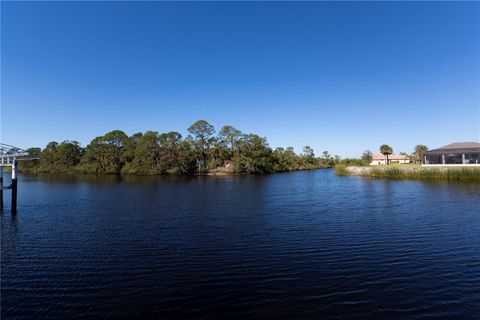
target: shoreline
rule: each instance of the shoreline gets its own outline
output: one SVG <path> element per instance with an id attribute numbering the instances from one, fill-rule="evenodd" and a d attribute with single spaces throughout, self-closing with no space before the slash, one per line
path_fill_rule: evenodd
<path id="1" fill-rule="evenodd" d="M 311 171 L 323 169 L 332 169 L 335 167 L 316 167 L 314 168 L 304 168 L 291 170 L 277 171 L 258 173 L 253 172 L 249 173 L 245 172 L 226 172 L 222 171 L 216 172 L 194 173 L 190 174 L 174 173 L 170 174 L 168 173 L 164 174 L 158 173 L 137 173 L 121 172 L 117 173 L 113 172 L 102 172 L 74 171 L 76 170 L 61 172 L 37 171 L 23 170 L 19 170 L 19 173 L 32 176 L 41 175 L 83 175 L 88 176 L 88 175 L 111 176 L 136 176 L 151 177 L 155 176 L 174 177 L 185 177 L 208 176 L 255 176 L 268 175 L 272 174 L 293 172 L 306 171 Z M 10 172 L 8 169 L 3 172 Z"/>
<path id="2" fill-rule="evenodd" d="M 480 182 L 480 169 L 478 166 L 468 167 L 464 166 L 462 167 L 456 166 L 452 167 L 442 166 L 435 167 L 429 166 L 392 165 L 384 166 L 353 166 L 337 165 L 335 168 L 335 173 L 340 176 L 356 176 L 370 178 L 422 180 L 439 180 L 462 181 L 471 181 Z"/>

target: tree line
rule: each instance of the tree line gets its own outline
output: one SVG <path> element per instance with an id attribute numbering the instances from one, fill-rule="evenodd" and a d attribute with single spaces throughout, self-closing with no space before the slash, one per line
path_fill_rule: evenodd
<path id="1" fill-rule="evenodd" d="M 50 142 L 43 148 L 31 148 L 27 150 L 31 156 L 38 156 L 38 160 L 20 162 L 19 169 L 25 172 L 67 173 L 72 172 L 122 174 L 180 174 L 189 175 L 196 174 L 221 173 L 258 174 L 332 167 L 341 160 L 339 156 L 332 157 L 326 150 L 318 158 L 310 146 L 305 146 L 301 154 L 295 153 L 293 147 L 270 149 L 266 138 L 255 134 L 247 134 L 229 125 L 223 126 L 218 133 L 212 125 L 204 120 L 198 120 L 186 130 L 190 133 L 185 138 L 178 132 L 159 133 L 153 130 L 129 136 L 120 130 L 115 130 L 93 139 L 85 148 L 76 141 Z"/>

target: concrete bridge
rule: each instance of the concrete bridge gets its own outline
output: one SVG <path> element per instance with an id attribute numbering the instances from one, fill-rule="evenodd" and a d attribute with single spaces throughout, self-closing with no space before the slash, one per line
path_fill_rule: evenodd
<path id="1" fill-rule="evenodd" d="M 0 142 L 0 210 L 3 210 L 4 205 L 3 200 L 3 190 L 11 190 L 11 212 L 15 214 L 17 207 L 17 169 L 18 161 L 36 159 L 34 158 L 30 158 L 28 152 L 20 148 L 6 144 Z M 11 167 L 11 184 L 4 186 L 3 181 L 3 171 L 4 167 Z"/>

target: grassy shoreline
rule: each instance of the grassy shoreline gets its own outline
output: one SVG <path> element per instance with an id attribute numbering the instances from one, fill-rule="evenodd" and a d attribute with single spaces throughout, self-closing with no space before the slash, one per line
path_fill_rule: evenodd
<path id="1" fill-rule="evenodd" d="M 364 166 L 366 167 L 354 166 L 339 165 L 335 166 L 336 175 L 347 176 L 357 176 L 374 178 L 393 179 L 427 180 L 438 180 L 461 181 L 471 181 L 480 182 L 480 167 L 423 167 L 419 165 L 388 165 L 372 167 L 374 166 Z"/>

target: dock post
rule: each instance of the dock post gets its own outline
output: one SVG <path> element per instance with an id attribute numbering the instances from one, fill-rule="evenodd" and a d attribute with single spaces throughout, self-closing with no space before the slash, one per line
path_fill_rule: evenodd
<path id="1" fill-rule="evenodd" d="M 3 166 L 0 166 L 0 210 L 3 210 Z"/>
<path id="2" fill-rule="evenodd" d="M 17 167 L 17 162 L 15 159 L 12 164 L 12 168 L 11 185 L 12 196 L 11 199 L 11 211 L 12 213 L 16 213 L 17 205 L 17 171 L 16 173 Z"/>

